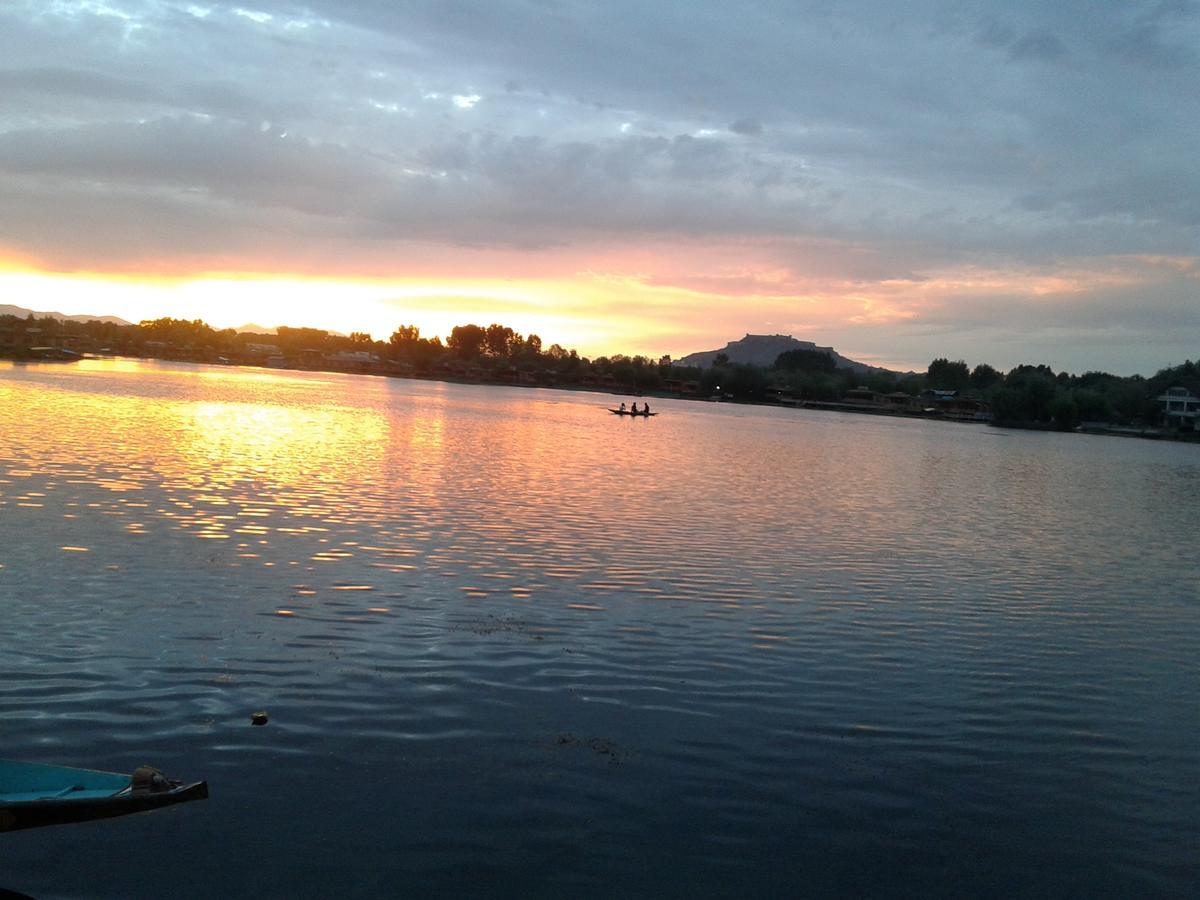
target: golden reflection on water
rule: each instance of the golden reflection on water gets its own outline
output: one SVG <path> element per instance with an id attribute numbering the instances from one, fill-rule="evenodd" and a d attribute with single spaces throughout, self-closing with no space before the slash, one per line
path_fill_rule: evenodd
<path id="1" fill-rule="evenodd" d="M 106 360 L 36 373 L 34 383 L 6 385 L 0 412 L 0 475 L 5 475 L 0 504 L 41 510 L 48 504 L 47 495 L 98 489 L 80 509 L 130 519 L 119 531 L 133 539 L 165 527 L 207 541 L 241 540 L 238 551 L 250 550 L 246 540 L 266 544 L 271 534 L 312 535 L 327 531 L 330 523 L 356 513 L 358 500 L 382 482 L 382 466 L 397 435 L 379 404 L 357 403 L 358 395 L 337 384 L 332 392 L 324 379 L 247 370 L 150 365 L 132 360 Z M 441 452 L 440 420 L 424 420 L 418 452 L 435 455 Z M 346 547 L 322 547 L 318 559 L 341 560 L 354 556 Z M 55 496 L 54 500 L 74 510 L 78 502 Z M 239 559 L 256 560 L 254 553 L 242 552 Z M 80 552 L 75 541 L 62 550 Z M 22 492 L 22 484 L 42 489 Z"/>
<path id="2" fill-rule="evenodd" d="M 431 576 L 456 578 L 448 590 L 472 602 L 528 600 L 572 588 L 571 613 L 594 618 L 629 598 L 703 604 L 712 616 L 762 615 L 766 585 L 773 604 L 807 603 L 814 579 L 855 580 L 859 595 L 875 604 L 888 587 L 888 551 L 919 561 L 916 578 L 925 574 L 929 553 L 917 525 L 931 504 L 946 506 L 927 481 L 934 470 L 953 483 L 940 490 L 969 497 L 986 450 L 970 432 L 904 425 L 687 406 L 651 422 L 613 421 L 600 398 L 376 379 L 112 360 L 68 368 L 20 370 L 0 386 L 0 508 L 12 517 L 62 516 L 54 542 L 58 558 L 87 559 L 64 548 L 91 547 L 97 563 L 119 559 L 105 554 L 140 543 L 148 554 L 167 533 L 204 545 L 197 558 L 232 569 L 306 572 L 325 601 L 368 603 L 371 591 L 405 590 Z M 939 531 L 940 554 L 967 553 L 976 545 L 973 534 L 943 522 Z M 769 629 L 752 640 L 756 649 L 780 648 L 789 635 Z M 741 456 L 746 439 L 756 452 Z"/>
<path id="3" fill-rule="evenodd" d="M 203 473 L 205 481 L 219 490 L 250 478 L 266 480 L 275 485 L 301 491 L 314 480 L 352 482 L 366 468 L 377 468 L 388 436 L 387 425 L 382 415 L 366 410 L 341 407 L 303 407 L 231 402 L 202 402 L 187 405 L 177 450 L 184 472 Z M 270 513 L 254 508 L 241 510 L 247 516 Z"/>
<path id="4" fill-rule="evenodd" d="M 445 438 L 445 423 L 439 409 L 437 416 L 413 420 L 409 433 L 409 446 L 419 454 L 429 457 L 439 455 L 444 448 Z"/>

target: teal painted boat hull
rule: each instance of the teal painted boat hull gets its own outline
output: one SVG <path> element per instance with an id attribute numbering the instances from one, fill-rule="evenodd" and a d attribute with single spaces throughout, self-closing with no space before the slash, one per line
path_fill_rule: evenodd
<path id="1" fill-rule="evenodd" d="M 206 782 L 184 783 L 164 778 L 157 773 L 136 779 L 131 775 L 15 761 L 0 760 L 0 832 L 94 820 L 153 810 L 165 806 L 206 798 L 208 794 Z M 154 769 L 143 769 L 138 772 L 154 773 Z"/>

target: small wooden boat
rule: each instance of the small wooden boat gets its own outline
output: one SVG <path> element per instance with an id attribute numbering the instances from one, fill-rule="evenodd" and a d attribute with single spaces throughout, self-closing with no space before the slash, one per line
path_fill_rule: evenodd
<path id="1" fill-rule="evenodd" d="M 623 416 L 627 415 L 631 416 L 644 417 L 655 416 L 659 414 L 656 412 L 641 412 L 643 411 L 633 412 L 628 410 L 612 409 L 610 407 L 609 411 L 615 414 Z"/>
<path id="2" fill-rule="evenodd" d="M 150 766 L 141 766 L 131 775 L 6 760 L 0 760 L 0 832 L 79 822 L 143 812 L 178 803 L 207 798 L 207 783 L 202 781 L 188 784 L 167 778 Z"/>

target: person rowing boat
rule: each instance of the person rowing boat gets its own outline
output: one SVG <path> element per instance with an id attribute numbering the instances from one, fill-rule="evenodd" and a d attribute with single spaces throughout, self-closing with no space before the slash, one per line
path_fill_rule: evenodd
<path id="1" fill-rule="evenodd" d="M 609 408 L 610 412 L 620 416 L 643 417 L 657 416 L 659 413 L 651 411 L 648 403 L 645 403 L 640 410 L 634 402 L 631 409 L 627 409 L 626 404 L 621 403 L 619 408 Z"/>

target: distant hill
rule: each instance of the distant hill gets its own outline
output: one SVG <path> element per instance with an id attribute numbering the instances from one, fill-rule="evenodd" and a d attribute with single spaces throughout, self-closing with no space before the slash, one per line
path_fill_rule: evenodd
<path id="1" fill-rule="evenodd" d="M 767 367 L 772 366 L 779 355 L 785 352 L 798 349 L 823 352 L 833 357 L 838 367 L 848 369 L 859 374 L 901 374 L 881 367 L 871 366 L 842 356 L 834 351 L 832 347 L 821 347 L 810 341 L 802 341 L 786 335 L 757 335 L 747 334 L 743 339 L 731 342 L 721 349 L 692 353 L 676 362 L 683 366 L 710 367 L 719 353 L 724 353 L 731 362 Z"/>
<path id="2" fill-rule="evenodd" d="M 76 314 L 68 315 L 55 311 L 37 311 L 9 304 L 0 304 L 0 316 L 8 315 L 25 318 L 31 314 L 36 318 L 51 318 L 61 321 L 71 321 L 80 322 L 97 321 L 124 326 L 134 324 L 115 316 L 101 316 L 86 314 Z"/>
<path id="3" fill-rule="evenodd" d="M 279 335 L 279 327 L 268 327 L 253 323 L 247 323 L 234 329 L 238 334 Z M 327 329 L 318 329 L 325 331 L 332 336 L 341 337 L 347 337 L 347 334 L 335 330 Z"/>

